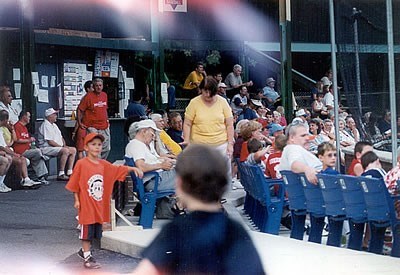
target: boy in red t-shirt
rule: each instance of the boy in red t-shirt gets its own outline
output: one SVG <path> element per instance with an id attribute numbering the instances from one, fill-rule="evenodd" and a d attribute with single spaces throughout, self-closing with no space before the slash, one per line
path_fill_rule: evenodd
<path id="1" fill-rule="evenodd" d="M 286 146 L 287 140 L 286 136 L 282 134 L 282 135 L 277 136 L 273 145 L 274 149 L 273 153 L 269 155 L 265 163 L 266 164 L 265 175 L 270 178 L 276 179 L 277 178 L 281 178 L 281 176 L 279 172 L 276 168 L 280 162 L 282 154 L 283 148 Z"/>
<path id="2" fill-rule="evenodd" d="M 77 255 L 84 259 L 84 267 L 92 269 L 100 268 L 100 265 L 93 258 L 90 250 L 92 240 L 96 238 L 100 239 L 102 235 L 102 223 L 110 221 L 110 214 L 109 210 L 110 204 L 110 200 L 115 180 L 123 181 L 128 172 L 133 172 L 139 177 L 143 177 L 143 172 L 137 168 L 124 166 L 116 166 L 104 160 L 100 159 L 104 138 L 101 134 L 91 133 L 84 138 L 84 148 L 87 153 L 87 157 L 79 160 L 74 167 L 73 172 L 65 188 L 74 193 L 74 207 L 79 211 L 79 223 L 81 226 L 80 238 L 82 242 L 82 246 Z"/>

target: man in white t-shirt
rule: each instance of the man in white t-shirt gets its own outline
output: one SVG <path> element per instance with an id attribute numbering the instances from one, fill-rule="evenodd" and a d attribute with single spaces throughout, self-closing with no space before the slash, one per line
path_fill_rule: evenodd
<path id="1" fill-rule="evenodd" d="M 56 124 L 57 115 L 58 111 L 57 111 L 52 108 L 50 108 L 45 111 L 45 119 L 39 129 L 38 144 L 42 152 L 43 156 L 48 158 L 55 157 L 60 157 L 59 166 L 59 170 L 57 179 L 65 181 L 69 180 L 69 177 L 72 173 L 73 166 L 75 161 L 76 152 L 76 148 L 67 146 L 61 132 Z M 65 176 L 65 170 L 67 164 L 67 173 Z"/>
<path id="2" fill-rule="evenodd" d="M 322 163 L 314 154 L 307 150 L 305 148 L 309 134 L 303 123 L 292 123 L 286 127 L 287 144 L 282 153 L 281 160 L 278 169 L 280 172 L 289 170 L 295 173 L 304 173 L 307 179 L 313 184 L 317 184 L 317 179 L 316 175 L 322 168 Z M 299 213 L 295 210 L 291 210 L 292 218 L 291 238 L 302 240 L 304 233 L 304 228 L 306 216 L 304 213 Z M 316 242 L 320 242 L 321 237 L 324 224 L 324 218 L 316 217 L 311 214 L 311 228 L 309 237 L 309 241 Z"/>
<path id="3" fill-rule="evenodd" d="M 126 145 L 126 156 L 132 158 L 135 162 L 136 167 L 143 171 L 144 173 L 152 171 L 158 172 L 161 179 L 157 190 L 166 190 L 175 188 L 175 170 L 174 168 L 175 160 L 167 157 L 160 157 L 155 150 L 153 143 L 157 132 L 160 131 L 152 120 L 147 119 L 138 122 L 134 122 L 130 127 L 129 132 L 136 132 L 135 137 Z M 150 190 L 154 188 L 154 182 L 152 178 L 145 175 L 143 179 L 146 189 Z"/>
<path id="4" fill-rule="evenodd" d="M 313 154 L 305 148 L 309 134 L 306 127 L 301 123 L 296 124 L 290 124 L 286 130 L 286 134 L 288 139 L 287 144 L 282 153 L 281 161 L 279 167 L 279 171 L 288 170 L 297 173 L 304 173 L 309 181 L 314 184 L 317 184 L 317 180 L 316 175 L 322 168 L 322 164 L 320 160 Z"/>
<path id="5" fill-rule="evenodd" d="M 331 85 L 330 84 L 328 92 L 324 95 L 323 101 L 324 105 L 327 109 L 328 113 L 328 118 L 330 118 L 333 116 L 334 112 L 334 103 L 333 86 Z"/>

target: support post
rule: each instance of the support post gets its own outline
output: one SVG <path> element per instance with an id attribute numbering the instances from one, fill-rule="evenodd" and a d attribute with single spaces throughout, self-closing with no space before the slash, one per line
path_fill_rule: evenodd
<path id="1" fill-rule="evenodd" d="M 391 116 L 391 127 L 392 149 L 392 167 L 395 167 L 397 164 L 397 130 L 396 105 L 395 75 L 394 54 L 393 29 L 393 21 L 392 4 L 392 0 L 386 0 L 387 28 L 387 33 L 388 55 L 389 79 L 390 106 Z"/>
<path id="2" fill-rule="evenodd" d="M 334 7 L 333 0 L 329 0 L 329 13 L 330 29 L 331 51 L 331 64 L 333 76 L 334 103 L 334 121 L 335 127 L 336 145 L 337 155 L 340 156 L 340 150 L 339 127 L 339 101 L 338 94 L 337 75 L 336 52 L 335 29 L 334 11 Z M 340 161 L 336 161 L 336 167 L 337 171 L 340 171 Z M 337 158 L 340 160 L 340 157 Z"/>
<path id="3" fill-rule="evenodd" d="M 280 86 L 282 99 L 282 103 L 285 110 L 288 121 L 291 121 L 293 117 L 293 113 L 294 111 L 293 106 L 292 75 L 292 70 L 291 47 L 291 9 L 290 0 L 279 0 L 279 7 L 280 29 L 280 37 L 281 43 L 280 42 L 281 63 L 281 73 Z"/>

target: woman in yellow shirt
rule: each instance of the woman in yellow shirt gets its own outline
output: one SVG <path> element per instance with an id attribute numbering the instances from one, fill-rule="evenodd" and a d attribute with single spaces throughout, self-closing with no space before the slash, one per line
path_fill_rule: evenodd
<path id="1" fill-rule="evenodd" d="M 201 82 L 199 86 L 201 93 L 200 95 L 192 99 L 186 109 L 183 129 L 184 145 L 189 145 L 190 143 L 199 144 L 203 144 L 212 146 L 226 156 L 229 163 L 228 167 L 230 168 L 230 162 L 233 151 L 234 137 L 233 117 L 231 109 L 226 100 L 217 94 L 218 86 L 218 82 L 211 77 L 207 77 Z"/>

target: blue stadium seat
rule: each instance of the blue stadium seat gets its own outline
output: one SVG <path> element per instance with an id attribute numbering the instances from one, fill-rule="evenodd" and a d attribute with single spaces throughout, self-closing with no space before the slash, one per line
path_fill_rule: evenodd
<path id="1" fill-rule="evenodd" d="M 301 184 L 302 184 L 304 190 L 304 194 L 306 199 L 306 206 L 307 212 L 311 213 L 312 214 L 316 217 L 323 217 L 326 215 L 325 212 L 325 204 L 320 187 L 318 186 L 320 185 L 310 183 L 307 179 L 305 175 L 306 174 L 300 173 L 302 174 L 299 174 Z"/>
<path id="2" fill-rule="evenodd" d="M 353 222 L 358 223 L 363 223 L 367 221 L 367 213 L 366 206 L 362 189 L 361 185 L 359 181 L 358 177 L 351 176 L 347 175 L 337 175 L 338 180 L 340 186 L 342 190 L 343 199 L 345 204 L 345 210 L 347 218 L 351 218 Z"/>
<path id="3" fill-rule="evenodd" d="M 318 182 L 321 189 L 322 194 L 325 204 L 325 211 L 326 215 L 331 216 L 333 219 L 342 220 L 344 219 L 346 214 L 345 209 L 345 204 L 343 199 L 342 190 L 339 183 L 337 175 L 321 174 L 317 174 Z"/>
<path id="4" fill-rule="evenodd" d="M 146 176 L 154 176 L 155 181 L 153 190 L 149 191 L 146 191 L 143 180 L 139 178 L 131 171 L 130 175 L 132 179 L 133 183 L 134 192 L 137 192 L 140 201 L 142 205 L 141 216 L 140 214 L 139 224 L 145 229 L 152 228 L 156 204 L 156 200 L 173 194 L 175 193 L 175 190 L 166 190 L 161 192 L 157 190 L 160 178 L 158 172 L 147 172 L 143 174 Z M 125 164 L 128 166 L 135 167 L 135 163 L 133 159 L 125 156 Z"/>
<path id="5" fill-rule="evenodd" d="M 251 208 L 245 211 L 251 210 L 248 213 L 257 227 L 263 232 L 277 235 L 279 234 L 280 222 L 283 210 L 284 200 L 283 184 L 282 180 L 270 180 L 266 179 L 263 172 L 259 166 L 246 164 L 247 163 L 238 163 L 241 182 L 252 201 L 253 204 Z M 276 194 L 271 194 L 272 187 L 280 184 L 279 192 Z"/>
<path id="6" fill-rule="evenodd" d="M 299 174 L 294 173 L 291 171 L 285 170 L 287 171 L 280 171 L 283 179 L 284 185 L 288 195 L 288 199 L 289 209 L 295 211 L 296 214 L 301 215 L 305 215 L 307 207 L 306 204 L 306 200 L 303 187 L 300 180 Z"/>

